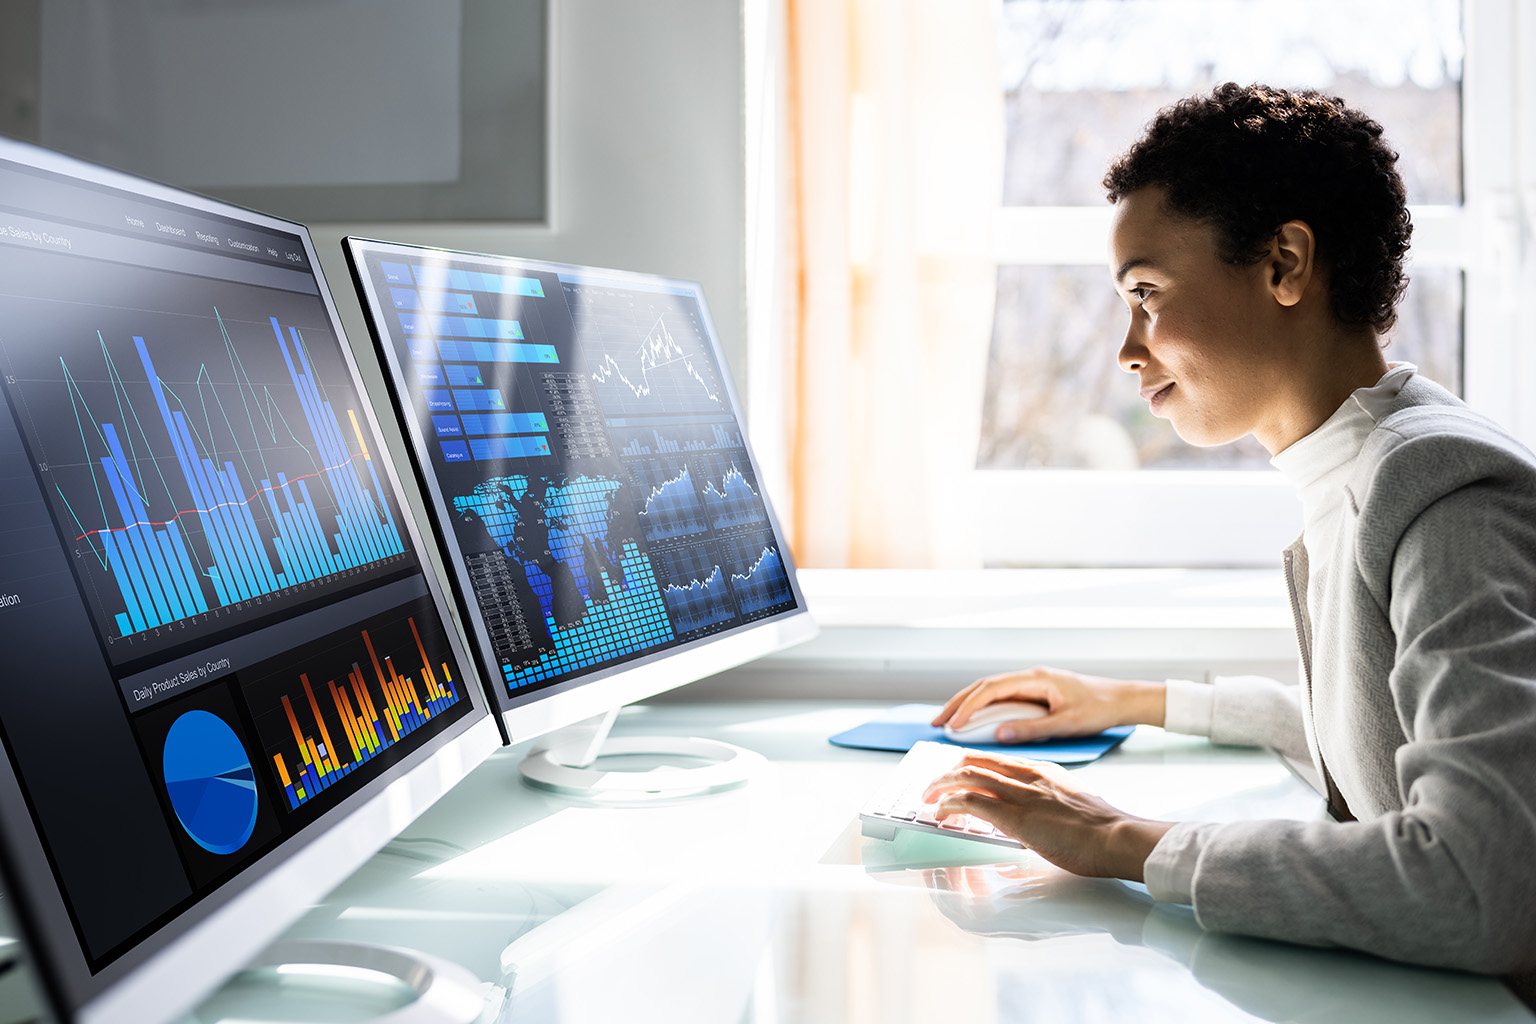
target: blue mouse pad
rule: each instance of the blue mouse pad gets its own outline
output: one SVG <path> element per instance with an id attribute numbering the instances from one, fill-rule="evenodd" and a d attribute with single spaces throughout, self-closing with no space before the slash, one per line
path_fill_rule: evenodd
<path id="1" fill-rule="evenodd" d="M 940 709 L 939 705 L 907 704 L 890 709 L 868 722 L 830 737 L 830 742 L 836 745 L 854 748 L 904 752 L 920 741 L 951 743 L 944 735 L 942 729 L 929 724 Z M 1083 765 L 1091 762 L 1119 744 L 1134 731 L 1135 726 L 1118 726 L 1094 736 L 1054 739 L 1008 745 L 975 743 L 962 745 L 969 748 L 1067 765 Z"/>

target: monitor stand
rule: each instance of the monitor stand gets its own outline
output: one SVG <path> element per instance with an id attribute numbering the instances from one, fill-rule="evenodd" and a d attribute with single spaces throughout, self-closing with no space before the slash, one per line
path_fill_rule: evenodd
<path id="1" fill-rule="evenodd" d="M 717 792 L 744 785 L 766 759 L 758 753 L 724 742 L 701 738 L 643 736 L 610 738 L 609 734 L 619 712 L 616 707 L 586 722 L 555 732 L 547 743 L 529 754 L 518 766 L 525 781 L 536 788 L 607 803 L 642 803 Z M 704 762 L 693 767 L 664 763 L 643 768 L 605 768 L 597 766 L 599 758 L 629 758 L 646 761 L 686 760 Z"/>
<path id="2" fill-rule="evenodd" d="M 455 963 L 417 951 L 352 942 L 321 940 L 290 940 L 274 943 L 246 967 L 248 971 L 271 967 L 279 975 L 309 975 L 332 977 L 380 975 L 401 983 L 416 992 L 415 1000 L 373 1019 L 372 1024 L 472 1024 L 482 1018 L 487 1008 L 487 986 L 467 969 Z"/>

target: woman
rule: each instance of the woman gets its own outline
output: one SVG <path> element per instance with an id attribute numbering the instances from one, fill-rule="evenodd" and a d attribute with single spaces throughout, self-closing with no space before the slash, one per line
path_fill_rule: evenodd
<path id="1" fill-rule="evenodd" d="M 1044 703 L 1049 714 L 1000 728 L 1000 741 L 1092 733 L 1116 724 L 1143 723 L 1311 757 L 1326 785 L 1335 822 L 1166 823 L 1134 818 L 1077 789 L 1067 773 L 1043 765 L 974 756 L 929 787 L 943 814 L 974 814 L 999 826 L 1054 863 L 1075 873 L 1144 880 L 1156 899 L 1190 903 L 1207 929 L 1364 950 L 1397 959 L 1497 974 L 1536 968 L 1536 493 L 1536 457 L 1410 365 L 1385 363 L 1378 338 L 1393 325 L 1411 229 L 1403 186 L 1378 124 L 1335 97 L 1229 84 L 1163 110 L 1104 179 L 1115 212 L 1110 249 L 1114 284 L 1131 311 L 1119 365 L 1139 377 L 1142 397 L 1190 443 L 1213 446 L 1253 433 L 1301 495 L 1306 532 L 1284 555 L 1304 670 L 1299 688 L 1251 678 L 1218 680 L 1215 685 L 1118 681 L 1041 668 L 982 679 L 950 699 L 934 723 L 962 726 L 978 708 L 1003 699 Z"/>

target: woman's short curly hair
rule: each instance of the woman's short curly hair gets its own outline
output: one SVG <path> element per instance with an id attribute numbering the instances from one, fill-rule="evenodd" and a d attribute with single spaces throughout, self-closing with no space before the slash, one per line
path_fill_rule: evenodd
<path id="1" fill-rule="evenodd" d="M 1259 261 L 1282 223 L 1301 219 L 1312 228 L 1328 276 L 1331 304 L 1337 319 L 1346 325 L 1368 325 L 1382 335 L 1396 322 L 1395 307 L 1408 282 L 1403 267 L 1412 230 L 1404 186 L 1395 166 L 1398 155 L 1386 143 L 1381 125 L 1339 98 L 1319 93 L 1225 83 L 1206 96 L 1189 97 L 1159 111 L 1142 138 L 1112 164 L 1103 181 L 1111 203 L 1147 186 L 1162 187 L 1170 210 L 1213 226 L 1220 240 L 1222 260 L 1239 266 Z"/>

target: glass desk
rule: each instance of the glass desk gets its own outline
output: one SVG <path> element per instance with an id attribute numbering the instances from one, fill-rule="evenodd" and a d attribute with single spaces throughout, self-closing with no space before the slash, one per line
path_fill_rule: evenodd
<path id="1" fill-rule="evenodd" d="M 644 809 L 585 806 L 523 786 L 516 771 L 519 747 L 498 753 L 290 930 L 289 937 L 352 940 L 414 948 L 462 964 L 486 983 L 486 1022 L 773 1024 L 856 1021 L 1079 1022 L 1514 1022 L 1534 1019 L 1502 985 L 1489 978 L 1403 966 L 1360 955 L 1205 933 L 1188 908 L 1154 904 L 1140 885 L 1065 876 L 1031 854 L 908 832 L 889 843 L 860 836 L 855 812 L 899 756 L 832 747 L 825 737 L 866 719 L 880 706 L 821 703 L 668 704 L 627 709 L 614 733 L 695 735 L 735 742 L 765 754 L 770 763 L 749 787 Z M 1267 752 L 1222 747 L 1145 728 L 1099 762 L 1077 771 L 1086 785 L 1132 813 L 1170 818 L 1320 817 L 1322 801 Z M 333 989 L 308 995 L 242 974 L 206 1003 L 191 1020 L 357 1020 L 389 1010 L 396 995 L 377 990 L 353 1000 Z"/>

